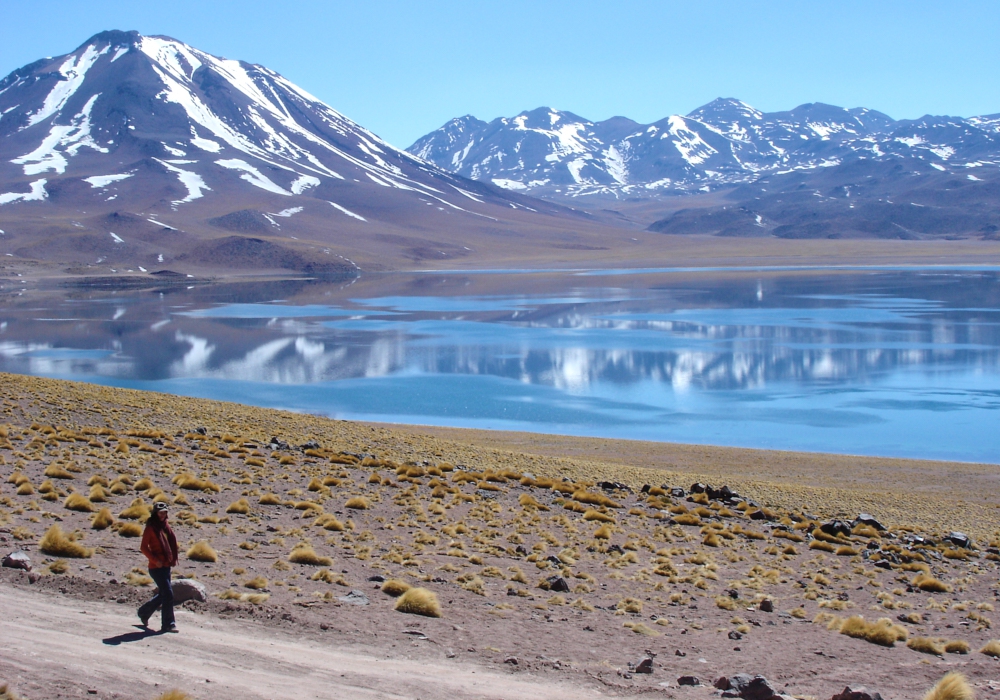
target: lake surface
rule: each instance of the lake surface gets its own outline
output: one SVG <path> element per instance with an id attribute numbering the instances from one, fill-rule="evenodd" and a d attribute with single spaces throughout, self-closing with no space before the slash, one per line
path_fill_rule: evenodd
<path id="1" fill-rule="evenodd" d="M 696 271 L 678 269 L 653 271 L 456 273 L 367 275 L 351 283 L 274 282 L 140 291 L 24 290 L 8 285 L 0 290 L 0 370 L 219 399 L 354 419 L 783 449 L 1000 462 L 1000 270 L 875 269 Z"/>

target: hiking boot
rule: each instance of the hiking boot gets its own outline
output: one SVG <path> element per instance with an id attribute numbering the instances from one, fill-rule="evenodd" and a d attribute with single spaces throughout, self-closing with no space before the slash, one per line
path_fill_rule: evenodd
<path id="1" fill-rule="evenodd" d="M 140 612 L 138 613 L 137 613 L 140 620 L 141 626 L 144 628 L 148 628 L 148 625 L 149 617 L 144 617 Z"/>
<path id="2" fill-rule="evenodd" d="M 164 627 L 160 630 L 160 634 L 171 633 L 178 633 L 179 631 L 175 623 Z"/>

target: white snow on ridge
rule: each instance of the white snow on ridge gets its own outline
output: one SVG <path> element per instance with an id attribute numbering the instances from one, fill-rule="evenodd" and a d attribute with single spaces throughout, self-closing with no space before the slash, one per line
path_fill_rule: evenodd
<path id="1" fill-rule="evenodd" d="M 99 57 L 108 51 L 110 47 L 106 47 L 99 52 L 92 46 L 88 45 L 82 55 L 77 58 L 71 54 L 57 71 L 65 78 L 59 81 L 47 95 L 41 108 L 29 117 L 28 123 L 22 130 L 41 122 L 60 111 L 82 84 L 88 70 L 92 67 Z"/>
<path id="2" fill-rule="evenodd" d="M 115 243 L 123 243 L 126 241 L 114 233 L 113 232 L 109 232 L 110 235 L 113 239 Z"/>
<path id="3" fill-rule="evenodd" d="M 34 181 L 30 185 L 30 191 L 27 193 L 19 193 L 13 192 L 0 194 L 0 205 L 11 203 L 17 201 L 39 201 L 43 200 L 47 197 L 47 193 L 45 189 L 46 179 L 42 179 Z"/>
<path id="4" fill-rule="evenodd" d="M 344 207 L 331 201 L 329 203 L 338 210 L 347 215 L 363 222 L 367 221 L 364 217 L 352 212 Z"/>
<path id="5" fill-rule="evenodd" d="M 300 206 L 301 207 L 296 207 L 285 209 L 277 213 L 272 214 L 275 216 L 287 218 L 304 210 L 304 208 Z"/>
<path id="6" fill-rule="evenodd" d="M 217 153 L 221 151 L 222 147 L 218 142 L 195 136 L 190 139 L 190 143 L 199 149 L 213 153 Z"/>
<path id="7" fill-rule="evenodd" d="M 520 181 L 499 178 L 493 178 L 492 183 L 499 187 L 510 190 L 525 190 L 529 187 Z"/>
<path id="8" fill-rule="evenodd" d="M 11 161 L 15 164 L 22 165 L 26 175 L 40 174 L 52 170 L 59 174 L 63 174 L 68 164 L 66 155 L 75 156 L 80 148 L 86 146 L 102 153 L 108 153 L 108 149 L 99 146 L 91 136 L 90 112 L 101 93 L 97 93 L 89 99 L 81 112 L 73 117 L 68 125 L 52 125 L 48 134 L 35 150 Z M 58 150 L 59 146 L 65 148 L 65 154 Z"/>
<path id="9" fill-rule="evenodd" d="M 130 48 L 129 46 L 119 46 L 114 55 L 110 61 L 112 63 L 122 56 L 129 52 Z"/>
<path id="10" fill-rule="evenodd" d="M 679 116 L 670 116 L 669 121 L 669 129 L 660 138 L 664 138 L 669 135 L 674 137 L 673 144 L 686 162 L 692 165 L 700 164 L 718 152 L 703 140 L 697 133 L 688 127 L 684 118 Z"/>
<path id="11" fill-rule="evenodd" d="M 121 181 L 131 177 L 135 174 L 132 173 L 127 173 L 123 174 L 116 174 L 84 178 L 83 182 L 90 184 L 92 188 L 103 188 L 115 182 Z"/>
<path id="12" fill-rule="evenodd" d="M 187 203 L 204 196 L 202 190 L 212 190 L 206 184 L 200 175 L 193 172 L 184 170 L 159 159 L 153 159 L 159 162 L 170 171 L 175 173 L 182 184 L 184 184 L 188 191 L 188 195 L 183 199 L 170 202 L 175 208 L 180 204 Z"/>
<path id="13" fill-rule="evenodd" d="M 251 165 L 239 159 L 224 159 L 215 161 L 216 164 L 228 169 L 242 171 L 240 178 L 250 183 L 255 186 L 273 193 L 292 197 L 292 193 L 282 188 L 276 184 Z"/>
<path id="14" fill-rule="evenodd" d="M 302 175 L 291 183 L 290 188 L 293 194 L 300 194 L 310 188 L 319 186 L 321 182 L 318 178 L 308 175 Z"/>

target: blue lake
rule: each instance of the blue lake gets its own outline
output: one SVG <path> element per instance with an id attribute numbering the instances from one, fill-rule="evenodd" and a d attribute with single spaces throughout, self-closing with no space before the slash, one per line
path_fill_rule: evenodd
<path id="1" fill-rule="evenodd" d="M 812 451 L 1000 462 L 1000 270 L 872 269 L 701 271 L 690 270 L 445 273 L 370 275 L 350 283 L 269 282 L 138 291 L 0 288 L 0 370 L 219 399 L 353 419 Z"/>

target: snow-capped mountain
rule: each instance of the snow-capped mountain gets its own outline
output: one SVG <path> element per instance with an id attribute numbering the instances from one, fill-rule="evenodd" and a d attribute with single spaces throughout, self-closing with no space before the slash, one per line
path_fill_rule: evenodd
<path id="1" fill-rule="evenodd" d="M 23 257 L 45 257 L 53 250 L 96 264 L 120 258 L 157 265 L 190 252 L 192 236 L 200 240 L 231 231 L 314 241 L 316 249 L 334 257 L 347 254 L 327 244 L 358 247 L 361 233 L 450 229 L 494 225 L 502 215 L 539 209 L 515 194 L 453 174 L 393 147 L 269 68 L 214 56 L 171 38 L 111 30 L 94 36 L 70 54 L 37 61 L 14 71 L 0 82 L 0 248 Z"/>
<path id="2" fill-rule="evenodd" d="M 898 121 L 869 109 L 847 109 L 819 103 L 806 104 L 786 112 L 764 113 L 738 100 L 720 98 L 684 116 L 674 115 L 645 126 L 619 116 L 595 123 L 568 112 L 542 108 L 487 123 L 470 116 L 454 119 L 414 143 L 407 151 L 453 172 L 510 189 L 543 196 L 611 195 L 621 197 L 709 190 L 752 181 L 765 174 L 830 167 L 855 158 L 881 159 L 914 158 L 925 160 L 940 171 L 1000 164 L 1000 115 L 968 118 L 926 116 L 917 120 Z"/>

